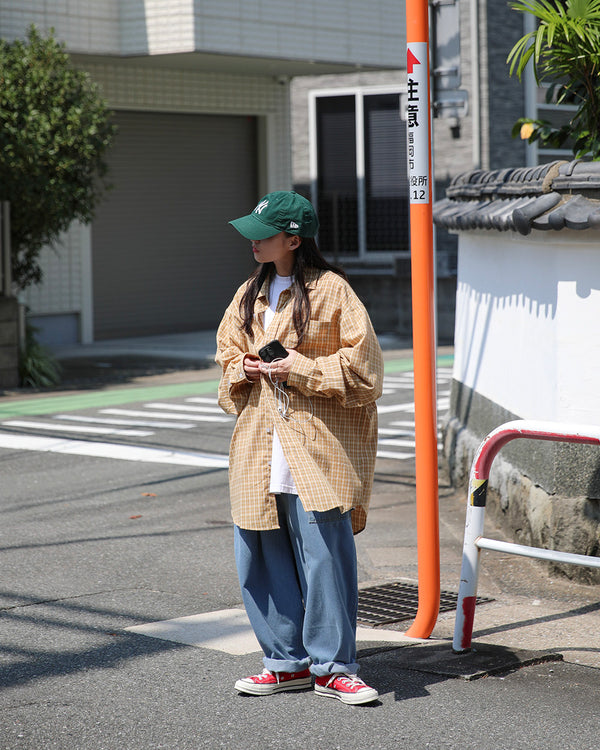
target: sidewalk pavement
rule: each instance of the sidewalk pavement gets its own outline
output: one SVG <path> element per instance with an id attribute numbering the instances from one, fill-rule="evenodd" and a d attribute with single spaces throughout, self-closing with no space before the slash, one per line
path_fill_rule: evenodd
<path id="1" fill-rule="evenodd" d="M 581 584 L 550 572 L 547 564 L 510 555 L 482 551 L 478 595 L 494 600 L 476 607 L 473 645 L 482 655 L 490 645 L 505 657 L 513 653 L 513 662 L 550 652 L 566 662 L 600 668 L 600 587 Z M 129 387 L 218 378 L 219 373 L 214 364 L 215 331 L 204 331 L 184 334 L 100 342 L 90 345 L 57 349 L 53 352 L 65 369 L 66 380 L 61 389 L 122 385 Z M 367 529 L 356 538 L 359 560 L 361 588 L 393 581 L 416 582 L 418 578 L 417 561 L 416 493 L 413 463 L 380 460 L 377 465 L 374 490 Z M 450 487 L 441 460 L 439 476 L 439 502 L 441 581 L 442 591 L 457 592 L 459 584 L 467 489 Z M 442 647 L 437 656 L 438 661 L 449 658 L 454 624 L 454 612 L 440 613 L 427 647 Z M 386 361 L 413 358 L 410 344 L 392 337 L 381 337 Z M 488 516 L 485 536 L 505 539 Z M 403 621 L 385 628 L 403 633 L 411 621 Z M 438 354 L 450 355 L 452 347 L 438 349 Z M 21 393 L 7 396 L 23 398 Z"/>

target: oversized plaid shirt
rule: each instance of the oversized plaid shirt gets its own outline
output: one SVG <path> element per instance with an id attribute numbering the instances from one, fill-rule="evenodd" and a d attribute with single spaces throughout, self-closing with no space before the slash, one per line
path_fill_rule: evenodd
<path id="1" fill-rule="evenodd" d="M 292 319 L 293 304 L 289 289 L 281 292 L 275 316 L 265 331 L 262 324 L 263 314 L 268 306 L 269 281 L 265 282 L 255 302 L 252 338 L 243 331 L 239 306 L 246 284 L 240 287 L 226 311 L 217 333 L 217 361 L 223 369 L 219 389 L 219 403 L 226 412 L 238 415 L 231 442 L 229 476 L 233 522 L 243 529 L 267 530 L 279 527 L 275 495 L 269 493 L 270 467 L 273 431 L 275 427 L 303 506 L 308 511 L 324 511 L 338 507 L 344 512 L 352 509 L 353 528 L 356 534 L 365 527 L 373 479 L 377 439 L 377 415 L 375 401 L 382 394 L 383 360 L 381 350 L 365 308 L 346 281 L 334 272 L 315 270 L 306 275 L 311 311 L 307 332 L 299 345 Z M 274 387 L 266 376 L 253 383 L 246 378 L 242 363 L 246 354 L 256 354 L 264 344 L 276 337 L 284 346 L 298 351 L 287 379 L 286 391 L 290 399 L 289 415 L 283 418 L 278 412 Z"/>

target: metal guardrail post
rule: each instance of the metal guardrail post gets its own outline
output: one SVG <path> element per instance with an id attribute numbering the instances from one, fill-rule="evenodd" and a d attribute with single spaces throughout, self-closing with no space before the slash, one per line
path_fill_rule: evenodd
<path id="1" fill-rule="evenodd" d="M 573 425 L 523 420 L 516 420 L 502 425 L 490 433 L 480 445 L 472 463 L 469 485 L 469 503 L 467 507 L 461 572 L 452 651 L 459 653 L 470 650 L 474 619 L 481 548 L 551 561 L 595 567 L 600 567 L 600 558 L 521 545 L 489 539 L 483 537 L 488 480 L 492 463 L 500 449 L 507 443 L 517 438 L 525 438 L 549 441 L 600 445 L 600 427 L 587 425 Z"/>

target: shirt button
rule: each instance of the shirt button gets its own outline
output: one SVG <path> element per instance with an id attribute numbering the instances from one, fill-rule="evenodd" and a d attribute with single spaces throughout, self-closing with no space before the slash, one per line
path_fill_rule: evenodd
<path id="1" fill-rule="evenodd" d="M 267 434 L 271 434 L 272 430 L 271 428 L 267 428 L 266 431 Z"/>

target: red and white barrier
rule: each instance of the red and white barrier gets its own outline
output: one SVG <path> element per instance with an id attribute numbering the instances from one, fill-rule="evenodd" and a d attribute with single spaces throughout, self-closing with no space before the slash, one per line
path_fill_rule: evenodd
<path id="1" fill-rule="evenodd" d="M 525 438 L 539 440 L 600 445 L 600 427 L 587 425 L 570 425 L 539 421 L 517 420 L 502 425 L 490 433 L 480 445 L 472 463 L 469 485 L 469 499 L 466 516 L 462 563 L 453 642 L 453 650 L 457 653 L 468 651 L 471 646 L 481 549 L 485 549 L 551 561 L 600 568 L 600 558 L 596 557 L 545 549 L 488 539 L 483 536 L 488 479 L 493 460 L 504 445 L 517 438 Z"/>

